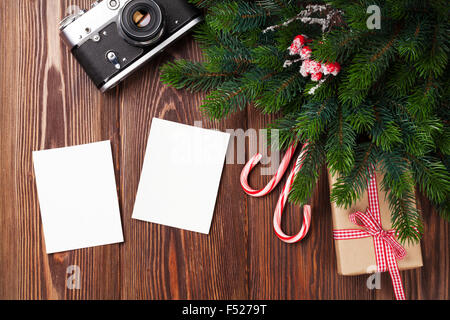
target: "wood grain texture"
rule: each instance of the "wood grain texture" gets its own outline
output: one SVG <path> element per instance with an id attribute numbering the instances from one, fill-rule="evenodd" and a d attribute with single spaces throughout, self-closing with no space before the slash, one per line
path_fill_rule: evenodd
<path id="1" fill-rule="evenodd" d="M 367 276 L 345 277 L 337 275 L 333 240 L 328 180 L 324 168 L 312 199 L 313 217 L 310 233 L 303 242 L 288 246 L 278 240 L 272 230 L 273 211 L 280 191 L 281 185 L 268 197 L 256 199 L 245 196 L 238 184 L 241 164 L 228 164 L 224 168 L 211 231 L 208 236 L 135 220 L 131 217 L 152 118 L 157 117 L 193 125 L 195 121 L 201 121 L 204 127 L 222 130 L 233 129 L 263 128 L 276 117 L 263 115 L 251 107 L 220 122 L 209 121 L 203 118 L 198 108 L 204 95 L 170 89 L 159 82 L 159 68 L 164 62 L 177 58 L 201 60 L 201 51 L 189 35 L 106 95 L 99 93 L 60 40 L 56 28 L 68 5 L 90 6 L 87 0 L 56 1 L 52 0 L 1 0 L 0 5 L 0 184 L 0 299 L 389 299 L 393 297 L 388 274 L 382 276 L 382 290 L 369 291 L 365 285 Z M 32 151 L 111 139 L 125 243 L 46 255 L 31 156 Z M 425 223 L 425 236 L 422 242 L 424 268 L 401 272 L 409 299 L 449 299 L 449 225 L 441 219 L 422 195 L 418 194 L 418 204 L 422 210 Z M 282 223 L 287 232 L 297 232 L 301 222 L 300 208 L 289 205 Z M 75 264 L 81 269 L 81 286 L 79 290 L 68 290 L 66 268 Z M 259 175 L 259 168 L 250 177 L 251 185 L 262 186 L 270 177 Z M 256 145 L 257 141 L 252 138 L 248 143 Z"/>

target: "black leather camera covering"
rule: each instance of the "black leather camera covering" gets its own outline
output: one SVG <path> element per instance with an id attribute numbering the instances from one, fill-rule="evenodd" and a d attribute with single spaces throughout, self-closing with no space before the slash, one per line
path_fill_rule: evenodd
<path id="1" fill-rule="evenodd" d="M 90 39 L 81 46 L 77 48 L 74 48 L 73 53 L 76 58 L 83 67 L 96 86 L 99 87 L 107 80 L 124 69 L 131 63 L 143 54 L 144 50 L 142 48 L 129 45 L 118 33 L 116 23 L 112 23 L 103 30 L 107 32 L 107 37 L 100 33 L 101 40 L 98 43 Z M 106 55 L 109 51 L 113 51 L 117 56 L 122 69 L 117 70 L 112 63 L 108 61 Z M 126 58 L 126 62 L 123 62 L 123 58 Z"/>
<path id="2" fill-rule="evenodd" d="M 163 37 L 163 40 L 174 33 L 179 29 L 184 26 L 195 18 L 201 15 L 200 11 L 196 9 L 193 5 L 189 4 L 187 0 L 153 0 L 159 5 L 160 5 L 165 15 L 165 23 L 166 33 Z M 178 21 L 178 23 L 174 22 Z"/>

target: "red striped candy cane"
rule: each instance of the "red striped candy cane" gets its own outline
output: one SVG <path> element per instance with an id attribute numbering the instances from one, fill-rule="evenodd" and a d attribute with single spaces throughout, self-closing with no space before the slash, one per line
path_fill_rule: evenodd
<path id="1" fill-rule="evenodd" d="M 262 157 L 263 156 L 259 153 L 253 156 L 247 163 L 244 167 L 241 173 L 240 180 L 241 185 L 244 191 L 249 195 L 255 197 L 259 197 L 264 196 L 268 194 L 275 188 L 282 178 L 289 165 L 289 164 L 297 146 L 296 144 L 291 144 L 283 158 L 277 171 L 267 185 L 263 188 L 259 190 L 256 190 L 250 187 L 248 183 L 248 178 L 249 174 L 254 167 L 258 164 Z"/>
<path id="2" fill-rule="evenodd" d="M 308 204 L 303 206 L 303 221 L 302 226 L 300 230 L 297 234 L 290 236 L 286 235 L 281 229 L 281 220 L 284 208 L 290 192 L 296 175 L 299 171 L 303 165 L 303 162 L 307 145 L 306 143 L 302 149 L 298 157 L 295 165 L 292 169 L 284 186 L 277 203 L 275 210 L 273 222 L 274 230 L 279 239 L 287 243 L 293 243 L 297 242 L 301 240 L 305 237 L 308 232 L 310 226 L 311 216 L 311 208 Z"/>
<path id="3" fill-rule="evenodd" d="M 289 243 L 294 243 L 303 239 L 309 230 L 311 218 L 311 207 L 308 205 L 304 205 L 303 212 L 303 222 L 301 230 L 297 234 L 290 236 L 285 234 L 281 229 L 281 221 L 283 210 L 296 175 L 302 167 L 307 143 L 303 147 L 297 160 L 295 165 L 292 169 L 284 186 L 277 203 L 275 210 L 273 222 L 274 230 L 278 238 L 284 242 Z M 253 190 L 248 184 L 247 179 L 250 172 L 261 159 L 261 155 L 259 154 L 255 155 L 245 166 L 241 174 L 241 185 L 246 193 L 255 197 L 259 197 L 270 193 L 280 181 L 288 166 L 297 145 L 291 145 L 284 157 L 276 174 L 266 186 L 260 190 Z"/>

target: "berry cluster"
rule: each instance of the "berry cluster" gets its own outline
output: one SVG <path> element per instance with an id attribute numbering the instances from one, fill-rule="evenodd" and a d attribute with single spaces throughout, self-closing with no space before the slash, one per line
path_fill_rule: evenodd
<path id="1" fill-rule="evenodd" d="M 297 35 L 294 39 L 289 49 L 289 55 L 298 55 L 303 62 L 300 69 L 300 73 L 305 77 L 311 75 L 311 81 L 317 81 L 321 80 L 324 75 L 330 75 L 336 76 L 340 71 L 340 66 L 338 62 L 333 62 L 321 63 L 317 61 L 310 59 L 312 51 L 310 47 L 306 45 L 307 43 L 313 41 L 308 39 L 303 35 Z"/>

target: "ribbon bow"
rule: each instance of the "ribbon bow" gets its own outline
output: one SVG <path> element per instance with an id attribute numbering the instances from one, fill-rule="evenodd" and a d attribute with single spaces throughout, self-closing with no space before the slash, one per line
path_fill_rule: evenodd
<path id="1" fill-rule="evenodd" d="M 357 230 L 362 231 L 361 234 L 362 236 L 366 237 L 370 236 L 375 237 L 383 241 L 386 245 L 390 246 L 392 251 L 398 260 L 404 258 L 406 254 L 406 250 L 399 244 L 395 238 L 396 232 L 395 230 L 390 230 L 386 231 L 382 229 L 381 223 L 379 223 L 369 209 L 368 209 L 365 214 L 359 211 L 354 213 L 349 216 L 350 221 L 355 224 L 364 228 L 364 230 Z M 342 229 L 337 231 L 343 231 Z"/>
<path id="2" fill-rule="evenodd" d="M 364 229 L 353 229 L 333 230 L 334 239 L 339 240 L 358 239 L 368 237 L 373 237 L 377 268 L 377 272 L 382 272 L 389 271 L 392 281 L 395 294 L 397 300 L 405 300 L 405 296 L 402 281 L 399 272 L 397 261 L 405 257 L 406 251 L 397 241 L 395 237 L 397 233 L 395 230 L 383 230 L 381 222 L 376 176 L 374 169 L 368 184 L 369 206 L 365 214 L 359 211 L 349 215 L 350 222 L 363 228 Z"/>

